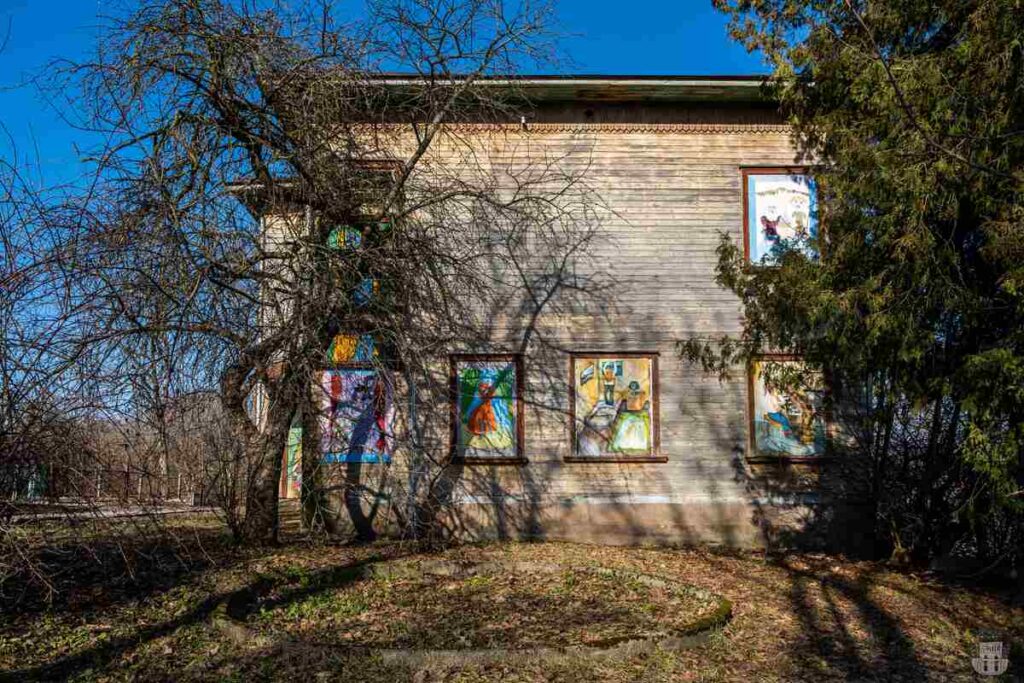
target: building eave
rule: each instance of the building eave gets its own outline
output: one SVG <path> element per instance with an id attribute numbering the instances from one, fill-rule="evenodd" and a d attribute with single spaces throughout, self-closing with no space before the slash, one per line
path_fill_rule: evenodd
<path id="1" fill-rule="evenodd" d="M 768 76 L 717 76 L 571 75 L 540 75 L 509 78 L 495 77 L 478 79 L 480 84 L 517 89 L 528 99 L 535 102 L 550 101 L 638 102 L 651 101 L 676 102 L 735 102 L 762 103 L 771 101 L 763 88 Z M 383 75 L 379 78 L 388 86 L 398 89 L 414 87 L 424 81 L 419 76 L 397 75 Z"/>

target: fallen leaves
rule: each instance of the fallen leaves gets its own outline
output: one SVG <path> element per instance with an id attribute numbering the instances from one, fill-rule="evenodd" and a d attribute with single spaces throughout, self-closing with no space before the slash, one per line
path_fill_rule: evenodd
<path id="1" fill-rule="evenodd" d="M 527 654 L 498 662 L 445 666 L 426 663 L 411 669 L 352 646 L 368 643 L 403 643 L 453 647 L 514 642 L 524 646 L 570 638 L 587 645 L 629 627 L 640 633 L 657 630 L 688 602 L 662 587 L 642 587 L 577 570 L 541 576 L 514 574 L 462 579 L 436 576 L 434 583 L 404 578 L 347 584 L 339 569 L 367 559 L 413 561 L 421 557 L 394 543 L 355 548 L 296 544 L 226 561 L 215 569 L 182 577 L 169 590 L 83 603 L 92 607 L 6 615 L 0 621 L 0 671 L 24 671 L 49 663 L 66 663 L 58 678 L 111 679 L 207 680 L 222 676 L 244 680 L 279 679 L 373 681 L 411 680 L 447 681 L 822 680 L 973 680 L 970 659 L 979 631 L 998 629 L 1010 643 L 1024 641 L 1024 611 L 989 596 L 877 565 L 824 556 L 793 556 L 776 562 L 755 554 L 717 552 L 707 549 L 660 550 L 538 543 L 467 546 L 428 556 L 460 562 L 550 562 L 572 568 L 603 567 L 659 576 L 704 588 L 733 600 L 733 620 L 703 646 L 676 652 L 645 652 L 607 661 L 573 656 L 541 661 Z M 310 609 L 279 625 L 273 606 L 267 623 L 257 608 L 249 625 L 264 635 L 236 644 L 206 622 L 189 618 L 211 596 L 229 594 L 259 581 L 269 585 L 260 600 L 278 599 L 280 611 L 312 599 Z"/>

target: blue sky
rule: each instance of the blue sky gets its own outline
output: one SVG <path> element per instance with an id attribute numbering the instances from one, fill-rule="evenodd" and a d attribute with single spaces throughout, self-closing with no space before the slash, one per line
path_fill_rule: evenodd
<path id="1" fill-rule="evenodd" d="M 712 9 L 710 0 L 563 0 L 558 5 L 560 30 L 570 35 L 561 44 L 572 72 L 597 74 L 742 74 L 763 73 L 767 70 L 758 58 L 727 38 L 724 18 Z M 93 51 L 100 18 L 125 0 L 0 0 L 0 150 L 0 155 L 10 160 L 15 148 L 22 163 L 31 162 L 36 176 L 43 182 L 74 180 L 80 155 L 73 144 L 83 136 L 64 121 L 31 84 L 31 78 L 54 58 L 82 59 Z"/>

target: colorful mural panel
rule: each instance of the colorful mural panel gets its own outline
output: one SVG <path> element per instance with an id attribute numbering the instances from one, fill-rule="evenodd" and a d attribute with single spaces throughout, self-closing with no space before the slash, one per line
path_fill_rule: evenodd
<path id="1" fill-rule="evenodd" d="M 373 278 L 367 277 L 362 279 L 353 291 L 352 296 L 354 304 L 358 307 L 365 307 L 369 305 L 379 293 L 380 289 L 380 282 Z"/>
<path id="2" fill-rule="evenodd" d="M 522 420 L 520 394 L 521 371 L 518 358 L 511 356 L 472 356 L 452 358 L 453 408 L 453 440 L 456 458 L 469 459 L 518 459 L 522 457 Z"/>
<path id="3" fill-rule="evenodd" d="M 370 362 L 378 355 L 374 337 L 370 334 L 357 335 L 353 334 L 338 334 L 333 340 L 327 354 L 328 362 L 336 364 L 342 363 L 357 362 L 365 363 Z"/>
<path id="4" fill-rule="evenodd" d="M 811 258 L 816 258 L 816 253 L 808 241 L 817 236 L 816 185 L 811 177 L 803 174 L 767 173 L 750 173 L 745 175 L 746 183 L 746 218 L 747 248 L 750 261 L 754 263 L 772 263 L 787 249 L 800 249 Z"/>
<path id="5" fill-rule="evenodd" d="M 359 229 L 345 225 L 334 227 L 328 235 L 328 246 L 337 249 L 355 249 L 361 246 L 363 238 L 362 233 Z"/>
<path id="6" fill-rule="evenodd" d="M 283 494 L 285 498 L 300 498 L 301 484 L 302 432 L 301 421 L 297 418 L 291 426 L 289 432 L 285 450 L 284 487 Z"/>
<path id="7" fill-rule="evenodd" d="M 764 369 L 768 361 L 794 367 L 801 362 L 794 360 L 759 360 L 752 363 L 750 371 L 750 409 L 752 421 L 752 451 L 754 456 L 787 457 L 813 457 L 825 454 L 827 435 L 827 423 L 824 408 L 824 383 L 818 375 L 816 386 L 787 390 L 766 381 Z"/>
<path id="8" fill-rule="evenodd" d="M 655 389 L 656 358 L 649 355 L 618 356 L 574 356 L 572 360 L 573 367 L 575 424 L 574 455 L 578 457 L 632 457 L 657 455 Z"/>
<path id="9" fill-rule="evenodd" d="M 373 369 L 353 369 L 326 370 L 322 377 L 323 400 L 322 449 L 324 462 L 347 462 L 380 463 L 390 462 L 393 449 L 393 428 L 395 417 L 393 391 L 386 373 Z"/>

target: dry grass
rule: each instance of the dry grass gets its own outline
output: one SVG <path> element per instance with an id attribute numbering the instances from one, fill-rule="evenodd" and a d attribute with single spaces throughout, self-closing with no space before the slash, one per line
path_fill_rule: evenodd
<path id="1" fill-rule="evenodd" d="M 274 609 L 297 620 L 310 619 L 312 632 L 326 632 L 316 621 L 322 607 L 338 615 L 366 613 L 366 604 L 334 605 L 355 564 L 416 556 L 413 547 L 387 543 L 360 548 L 297 543 L 268 551 L 223 554 L 216 563 L 180 577 L 171 584 L 114 592 L 102 599 L 103 588 L 92 582 L 83 588 L 87 595 L 70 598 L 46 610 L 21 610 L 0 622 L 0 671 L 12 678 L 69 678 L 77 680 L 187 680 L 418 681 L 624 681 L 975 680 L 970 664 L 979 631 L 995 631 L 1014 646 L 1009 675 L 1023 673 L 1024 609 L 1009 606 L 997 597 L 890 570 L 873 563 L 854 563 L 823 556 L 793 556 L 776 562 L 755 554 L 730 554 L 698 549 L 670 550 L 614 548 L 550 543 L 493 545 L 453 548 L 440 555 L 445 559 L 555 562 L 569 566 L 594 565 L 668 577 L 708 589 L 733 601 L 733 620 L 702 645 L 673 653 L 649 647 L 605 657 L 567 653 L 543 658 L 524 653 L 481 660 L 395 658 L 371 648 L 351 647 L 340 639 L 304 638 L 302 628 L 260 629 L 260 608 Z M 445 617 L 443 590 L 437 592 L 431 614 L 437 628 L 430 645 L 441 643 L 447 626 L 467 620 Z M 615 592 L 615 584 L 595 583 L 587 588 L 590 605 L 599 591 Z M 472 586 L 476 610 L 486 603 L 484 581 Z M 238 628 L 232 616 L 247 616 L 250 628 Z M 622 595 L 609 595 L 609 603 L 623 606 Z"/>
<path id="2" fill-rule="evenodd" d="M 449 650 L 566 648 L 576 646 L 606 648 L 629 640 L 663 640 L 695 631 L 701 623 L 713 620 L 721 601 L 713 595 L 681 584 L 633 573 L 541 562 L 453 563 L 415 560 L 376 564 L 377 571 L 366 575 L 353 573 L 351 582 L 294 597 L 296 586 L 274 586 L 260 596 L 245 619 L 271 638 L 339 645 L 359 645 L 382 649 Z M 298 591 L 314 581 L 300 573 Z"/>

